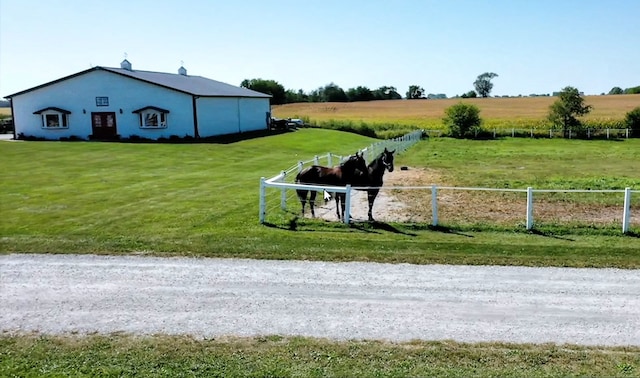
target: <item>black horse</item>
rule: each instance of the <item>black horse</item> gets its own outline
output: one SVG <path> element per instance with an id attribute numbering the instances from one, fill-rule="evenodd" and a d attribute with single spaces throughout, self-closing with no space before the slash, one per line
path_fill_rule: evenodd
<path id="1" fill-rule="evenodd" d="M 383 176 L 386 170 L 393 173 L 394 167 L 394 156 L 395 150 L 390 151 L 385 148 L 384 151 L 367 166 L 366 175 L 357 171 L 352 184 L 355 187 L 369 187 L 366 189 L 362 189 L 367 191 L 368 207 L 368 218 L 370 222 L 374 220 L 372 213 L 373 205 L 376 198 L 383 183 Z M 342 207 L 344 212 L 344 194 L 342 193 L 336 195 L 336 202 L 342 201 Z"/>
<path id="2" fill-rule="evenodd" d="M 311 184 L 331 186 L 345 186 L 353 183 L 355 176 L 362 176 L 367 170 L 366 162 L 361 153 L 356 153 L 355 155 L 351 155 L 348 159 L 338 166 L 334 168 L 314 165 L 303 170 L 296 176 L 296 184 Z M 302 205 L 302 214 L 304 215 L 308 190 L 298 188 L 297 193 Z M 317 193 L 315 190 L 311 190 L 309 201 L 312 216 L 315 217 L 314 206 Z M 337 208 L 338 218 L 340 218 L 339 210 Z"/>

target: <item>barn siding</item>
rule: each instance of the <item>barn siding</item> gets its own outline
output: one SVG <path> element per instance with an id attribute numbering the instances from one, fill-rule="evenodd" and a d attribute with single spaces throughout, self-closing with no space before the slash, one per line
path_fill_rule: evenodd
<path id="1" fill-rule="evenodd" d="M 193 135 L 193 119 L 191 101 L 191 96 L 180 92 L 162 89 L 158 86 L 120 76 L 106 71 L 97 70 L 13 97 L 15 116 L 16 133 L 53 139 L 72 136 L 87 138 L 92 133 L 91 122 L 91 112 L 115 112 L 118 135 L 125 138 L 135 135 L 152 139 L 161 137 Z M 150 105 L 169 110 L 168 127 L 161 129 L 141 129 L 139 122 L 139 116 L 131 111 Z M 71 111 L 68 129 L 42 129 L 41 116 L 32 114 L 34 111 L 51 106 L 62 108 Z M 96 96 L 109 96 L 109 106 L 96 106 Z"/>
<path id="2" fill-rule="evenodd" d="M 240 131 L 243 132 L 267 129 L 267 115 L 270 111 L 270 104 L 268 98 L 241 98 L 239 103 L 240 111 Z"/>
<path id="3" fill-rule="evenodd" d="M 103 70 L 93 70 L 60 81 L 13 96 L 14 118 L 16 133 L 56 140 L 62 137 L 76 136 L 87 139 L 92 133 L 91 120 L 91 112 L 115 112 L 117 131 L 121 138 L 128 138 L 134 135 L 150 139 L 167 138 L 173 135 L 181 137 L 194 136 L 193 95 L 131 78 Z M 267 129 L 266 114 L 270 111 L 269 98 L 219 97 L 195 96 L 196 109 L 199 137 L 206 137 Z M 147 106 L 152 106 L 169 110 L 167 128 L 140 128 L 139 115 L 131 112 Z M 41 116 L 32 112 L 48 107 L 57 107 L 70 111 L 68 128 L 56 129 L 48 129 L 42 128 Z M 99 96 L 109 97 L 109 106 L 96 106 L 96 99 Z"/>

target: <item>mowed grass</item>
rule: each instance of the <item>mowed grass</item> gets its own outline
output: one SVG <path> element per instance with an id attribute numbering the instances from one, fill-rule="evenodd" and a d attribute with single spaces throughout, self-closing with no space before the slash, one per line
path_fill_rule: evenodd
<path id="1" fill-rule="evenodd" d="M 549 127 L 546 118 L 551 105 L 558 97 L 522 97 L 520 98 L 493 98 L 422 100 L 395 100 L 343 103 L 301 103 L 287 104 L 273 107 L 273 115 L 282 118 L 298 118 L 305 117 L 313 123 L 319 123 L 331 120 L 358 122 L 364 122 L 372 124 L 395 124 L 427 129 L 443 129 L 442 120 L 445 109 L 460 102 L 475 104 L 480 110 L 480 116 L 484 121 L 484 128 Z M 623 120 L 627 112 L 640 105 L 640 94 L 634 95 L 585 96 L 585 103 L 593 106 L 593 111 L 581 119 L 587 121 L 598 121 L 609 122 L 613 120 Z"/>
<path id="2" fill-rule="evenodd" d="M 152 144 L 73 142 L 0 142 L 0 150 L 5 167 L 0 174 L 0 252 L 13 252 L 141 254 L 310 260 L 464 264 L 639 268 L 640 264 L 640 238 L 621 235 L 619 225 L 609 228 L 553 228 L 537 234 L 526 232 L 521 224 L 508 227 L 490 225 L 466 228 L 450 224 L 445 228 L 431 229 L 425 225 L 364 223 L 348 226 L 338 223 L 285 216 L 282 221 L 264 225 L 258 223 L 259 178 L 272 176 L 301 160 L 330 151 L 346 155 L 370 144 L 374 140 L 353 134 L 319 129 L 303 129 L 295 132 L 225 144 Z M 421 143 L 397 158 L 397 166 L 407 164 L 439 170 L 449 183 L 475 186 L 580 185 L 600 178 L 608 185 L 638 187 L 639 139 L 621 142 L 511 139 L 483 142 L 435 138 Z M 528 168 L 514 171 L 516 165 Z M 638 232 L 636 223 L 631 230 Z"/>
<path id="3" fill-rule="evenodd" d="M 637 376 L 640 365 L 640 349 L 635 347 L 612 347 L 608 348 L 546 345 L 520 345 L 500 343 L 463 344 L 450 341 L 440 342 L 417 341 L 402 343 L 359 341 L 334 342 L 318 339 L 272 336 L 252 338 L 225 338 L 218 340 L 196 340 L 189 337 L 167 336 L 140 337 L 121 335 L 108 336 L 70 337 L 37 336 L 15 337 L 0 337 L 0 375 L 9 377 L 64 376 L 90 377 L 97 376 L 132 376 L 175 377 L 179 376 L 224 377 L 416 377 L 446 376 L 453 377 L 470 376 L 487 377 L 600 376 L 614 377 Z"/>

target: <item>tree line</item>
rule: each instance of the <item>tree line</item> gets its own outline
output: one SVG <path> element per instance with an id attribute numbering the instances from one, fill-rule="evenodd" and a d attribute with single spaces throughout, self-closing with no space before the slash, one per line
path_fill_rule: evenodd
<path id="1" fill-rule="evenodd" d="M 333 82 L 318 88 L 307 93 L 301 89 L 297 90 L 287 89 L 276 80 L 256 79 L 246 79 L 241 82 L 240 86 L 263 93 L 271 94 L 271 105 L 304 102 L 347 102 L 402 99 L 403 97 L 395 86 L 383 86 L 376 89 L 371 89 L 365 86 L 360 86 L 345 90 Z M 491 72 L 485 72 L 477 77 L 473 84 L 474 89 L 459 95 L 454 96 L 454 98 L 466 98 L 489 97 L 493 87 L 492 79 L 497 78 L 498 74 Z M 421 85 L 410 85 L 403 98 L 410 99 L 447 99 L 446 95 L 441 93 L 437 94 L 427 93 Z M 608 94 L 633 94 L 640 93 L 640 86 L 624 89 L 614 86 Z M 550 96 L 546 95 L 530 95 L 533 96 Z"/>
<path id="2" fill-rule="evenodd" d="M 359 86 L 345 90 L 333 82 L 306 93 L 301 89 L 296 91 L 287 89 L 275 80 L 267 80 L 259 79 L 246 79 L 241 82 L 240 86 L 263 93 L 271 94 L 271 105 L 301 102 L 348 102 L 382 100 L 393 100 L 403 98 L 395 86 L 383 86 L 373 90 L 365 86 Z M 476 89 L 455 97 L 488 97 L 493 87 L 492 79 L 499 75 L 493 73 L 482 73 L 473 84 Z M 427 94 L 422 86 L 416 85 L 410 85 L 404 97 L 408 99 L 434 99 L 447 98 L 446 94 Z"/>

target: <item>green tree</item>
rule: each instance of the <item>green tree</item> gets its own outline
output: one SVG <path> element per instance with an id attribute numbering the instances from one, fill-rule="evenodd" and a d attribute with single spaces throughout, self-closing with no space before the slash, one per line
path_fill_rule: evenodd
<path id="1" fill-rule="evenodd" d="M 333 83 L 330 83 L 322 87 L 317 90 L 317 96 L 320 102 L 347 102 L 348 98 L 346 94 L 342 88 L 337 85 Z"/>
<path id="2" fill-rule="evenodd" d="M 377 100 L 386 100 L 401 99 L 402 97 L 397 91 L 396 87 L 390 86 L 383 86 L 373 91 L 374 98 Z"/>
<path id="3" fill-rule="evenodd" d="M 550 107 L 548 118 L 551 121 L 555 128 L 562 128 L 564 136 L 567 137 L 571 131 L 580 132 L 582 131 L 582 123 L 576 118 L 587 114 L 591 111 L 592 107 L 584 104 L 584 100 L 577 88 L 567 86 L 558 93 L 558 99 Z"/>
<path id="4" fill-rule="evenodd" d="M 264 80 L 259 78 L 257 79 L 246 79 L 241 82 L 240 86 L 246 88 L 259 92 L 272 95 L 272 97 L 269 103 L 278 105 L 286 103 L 287 98 L 285 89 L 282 85 L 277 82 L 273 80 Z"/>
<path id="5" fill-rule="evenodd" d="M 624 90 L 624 94 L 640 94 L 640 86 L 636 86 L 636 87 L 627 88 Z"/>
<path id="6" fill-rule="evenodd" d="M 346 93 L 348 100 L 352 102 L 357 101 L 369 101 L 375 98 L 374 94 L 369 88 L 361 86 L 356 87 L 348 89 Z"/>
<path id="7" fill-rule="evenodd" d="M 478 76 L 475 82 L 473 83 L 477 93 L 482 97 L 488 97 L 493 87 L 493 83 L 491 83 L 491 79 L 498 77 L 498 75 L 489 71 Z"/>
<path id="8" fill-rule="evenodd" d="M 619 87 L 613 87 L 609 92 L 608 94 L 611 95 L 617 95 L 622 94 L 625 92 Z"/>
<path id="9" fill-rule="evenodd" d="M 463 98 L 476 98 L 477 96 L 476 92 L 473 90 L 470 91 L 461 95 L 460 97 Z"/>
<path id="10" fill-rule="evenodd" d="M 410 85 L 409 88 L 408 92 L 406 94 L 406 98 L 409 99 L 418 99 L 423 98 L 425 92 L 423 88 L 417 85 Z"/>
<path id="11" fill-rule="evenodd" d="M 640 137 L 640 107 L 637 107 L 627 113 L 625 117 L 625 126 L 631 130 L 631 135 L 635 137 Z"/>
<path id="12" fill-rule="evenodd" d="M 449 131 L 450 136 L 458 138 L 472 138 L 482 131 L 482 120 L 479 115 L 480 111 L 478 107 L 474 105 L 461 102 L 445 109 L 445 116 L 443 119 L 443 124 Z"/>
<path id="13" fill-rule="evenodd" d="M 305 102 L 309 102 L 309 96 L 301 89 L 300 88 L 297 92 L 289 89 L 285 91 L 286 99 L 286 103 L 294 103 Z"/>

